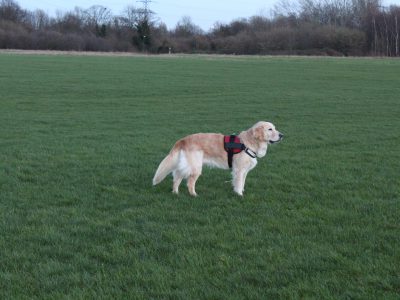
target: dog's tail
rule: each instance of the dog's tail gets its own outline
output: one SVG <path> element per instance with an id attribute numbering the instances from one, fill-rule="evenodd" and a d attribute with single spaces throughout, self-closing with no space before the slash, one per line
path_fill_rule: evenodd
<path id="1" fill-rule="evenodd" d="M 172 150 L 170 152 L 163 160 L 160 164 L 154 176 L 153 181 L 153 185 L 157 185 L 159 183 L 169 174 L 178 166 L 180 149 L 178 147 L 174 146 Z"/>

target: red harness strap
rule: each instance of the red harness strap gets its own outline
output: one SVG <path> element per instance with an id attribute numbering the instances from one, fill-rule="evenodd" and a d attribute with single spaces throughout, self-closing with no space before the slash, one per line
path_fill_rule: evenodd
<path id="1" fill-rule="evenodd" d="M 239 137 L 234 135 L 229 135 L 231 136 L 224 136 L 224 148 L 226 152 L 227 150 L 229 168 L 232 168 L 232 163 L 233 155 L 241 152 L 246 149 L 246 147 L 241 141 Z"/>

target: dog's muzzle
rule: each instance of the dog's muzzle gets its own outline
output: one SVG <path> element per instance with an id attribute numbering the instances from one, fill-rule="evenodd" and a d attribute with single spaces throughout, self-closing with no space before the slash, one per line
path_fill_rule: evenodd
<path id="1" fill-rule="evenodd" d="M 271 140 L 269 140 L 270 145 L 271 144 L 279 142 L 283 139 L 284 135 L 280 133 L 279 134 L 279 139 L 275 141 Z"/>

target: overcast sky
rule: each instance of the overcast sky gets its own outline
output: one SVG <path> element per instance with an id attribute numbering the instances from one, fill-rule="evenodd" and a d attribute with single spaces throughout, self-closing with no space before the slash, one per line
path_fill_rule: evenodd
<path id="1" fill-rule="evenodd" d="M 183 16 L 190 16 L 193 22 L 205 30 L 209 30 L 215 22 L 228 23 L 234 19 L 250 17 L 256 15 L 263 15 L 268 16 L 274 5 L 278 0 L 200 0 L 196 1 L 182 0 L 154 0 L 149 7 L 155 12 L 158 19 L 166 24 L 169 29 L 172 29 Z M 29 10 L 42 9 L 48 14 L 54 16 L 57 10 L 64 11 L 73 10 L 76 6 L 86 9 L 93 5 L 101 5 L 112 10 L 113 15 L 119 15 L 127 5 L 133 5 L 137 7 L 141 7 L 142 3 L 135 0 L 37 0 L 15 0 L 21 7 Z M 383 0 L 384 5 L 393 4 L 400 5 L 400 0 Z"/>

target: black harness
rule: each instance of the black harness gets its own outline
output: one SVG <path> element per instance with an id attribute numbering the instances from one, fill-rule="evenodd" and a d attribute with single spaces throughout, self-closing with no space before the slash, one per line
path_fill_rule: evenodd
<path id="1" fill-rule="evenodd" d="M 232 168 L 232 165 L 233 155 L 241 152 L 244 150 L 246 154 L 248 154 L 250 157 L 255 158 L 257 157 L 255 152 L 246 147 L 241 141 L 239 137 L 235 135 L 232 135 L 228 136 L 224 136 L 224 148 L 227 153 L 228 158 L 228 162 L 229 168 Z"/>

